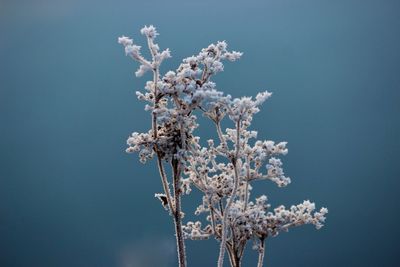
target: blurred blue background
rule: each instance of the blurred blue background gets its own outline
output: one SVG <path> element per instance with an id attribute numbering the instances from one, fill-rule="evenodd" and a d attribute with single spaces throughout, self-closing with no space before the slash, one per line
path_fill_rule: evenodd
<path id="1" fill-rule="evenodd" d="M 162 190 L 155 164 L 141 165 L 136 156 L 124 153 L 126 137 L 133 131 L 147 131 L 150 125 L 149 115 L 133 93 L 141 89 L 149 76 L 139 79 L 133 75 L 138 65 L 126 56 L 116 38 L 122 35 L 133 36 L 138 43 L 144 44 L 144 39 L 138 32 L 143 25 L 155 24 L 161 34 L 158 39 L 161 48 L 170 47 L 173 58 L 164 64 L 163 70 L 175 69 L 182 58 L 196 53 L 211 42 L 226 39 L 231 49 L 244 51 L 241 61 L 226 64 L 224 72 L 215 78 L 220 89 L 235 96 L 252 95 L 267 89 L 275 93 L 254 120 L 253 129 L 259 130 L 259 138 L 289 142 L 289 154 L 284 158 L 285 170 L 293 182 L 288 188 L 278 189 L 269 182 L 257 183 L 254 194 L 267 194 L 273 205 L 297 203 L 309 199 L 330 209 L 326 227 L 317 232 L 311 225 L 295 229 L 268 241 L 266 266 L 399 266 L 399 185 L 400 43 L 400 2 L 387 0 L 357 0 L 175 1 L 130 1 L 0 0 L 0 267 L 109 267 L 176 266 L 172 222 L 153 195 Z M 215 266 L 218 252 L 216 241 L 187 241 L 189 266 Z M 194 193 L 183 199 L 187 220 L 194 219 L 193 212 L 201 197 Z M 256 253 L 249 248 L 243 266 L 255 266 Z M 202 121 L 200 135 L 211 135 L 214 130 L 208 122 Z"/>

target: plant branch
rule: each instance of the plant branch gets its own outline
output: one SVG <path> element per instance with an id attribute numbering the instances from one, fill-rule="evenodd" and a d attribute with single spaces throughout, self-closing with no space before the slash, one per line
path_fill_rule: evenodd
<path id="1" fill-rule="evenodd" d="M 173 187 L 174 193 L 175 211 L 173 215 L 174 219 L 175 229 L 176 233 L 177 251 L 178 253 L 179 267 L 186 267 L 186 259 L 185 246 L 183 236 L 182 226 L 181 203 L 180 177 L 181 171 L 178 159 L 172 159 L 171 163 L 173 171 Z"/>
<path id="2" fill-rule="evenodd" d="M 220 251 L 218 261 L 218 267 L 223 267 L 224 256 L 225 252 L 226 241 L 227 229 L 228 214 L 230 207 L 232 204 L 236 196 L 237 191 L 239 182 L 239 177 L 238 172 L 237 161 L 239 153 L 240 145 L 240 120 L 238 120 L 236 126 L 236 131 L 237 135 L 236 140 L 236 150 L 234 158 L 232 158 L 232 163 L 234 167 L 234 187 L 232 191 L 231 197 L 229 199 L 224 211 L 222 225 L 222 235 L 220 247 Z"/>
<path id="3" fill-rule="evenodd" d="M 157 152 L 157 162 L 160 175 L 163 188 L 165 194 L 167 199 L 169 210 L 170 214 L 173 215 L 175 211 L 171 196 L 170 189 L 169 191 L 169 186 L 167 178 L 162 161 L 158 151 Z"/>
<path id="4" fill-rule="evenodd" d="M 261 267 L 263 266 L 263 262 L 265 254 L 265 238 L 263 237 L 261 238 L 260 239 L 260 247 L 259 251 L 258 262 L 257 267 Z"/>
<path id="5" fill-rule="evenodd" d="M 162 183 L 164 192 L 166 196 L 171 215 L 172 213 L 173 215 L 174 211 L 173 203 L 171 199 L 171 194 L 169 188 L 168 180 L 162 163 L 162 159 L 161 154 L 158 148 L 157 141 L 158 137 L 157 128 L 157 114 L 154 112 L 152 112 L 152 122 L 153 138 L 155 142 L 155 144 L 154 149 L 157 155 L 157 163 Z M 154 107 L 155 109 L 158 105 L 159 99 L 157 95 L 158 95 L 158 90 L 157 85 L 159 73 L 158 67 L 156 67 L 153 71 L 154 94 Z"/>
<path id="6" fill-rule="evenodd" d="M 244 205 L 243 211 L 244 209 L 244 212 L 247 208 L 248 200 L 248 194 L 249 194 L 248 190 L 250 175 L 250 160 L 248 155 L 246 158 L 246 171 L 245 188 Z"/>

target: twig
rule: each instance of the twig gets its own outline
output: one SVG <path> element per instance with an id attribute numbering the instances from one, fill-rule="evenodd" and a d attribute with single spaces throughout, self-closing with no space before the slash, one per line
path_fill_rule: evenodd
<path id="1" fill-rule="evenodd" d="M 228 201 L 225 208 L 223 217 L 222 226 L 222 235 L 220 247 L 220 251 L 218 261 L 218 267 L 223 267 L 224 255 L 225 253 L 227 225 L 228 214 L 230 207 L 232 204 L 236 196 L 237 191 L 239 182 L 239 178 L 237 166 L 237 158 L 239 154 L 240 144 L 240 120 L 238 120 L 236 126 L 236 134 L 237 132 L 236 141 L 236 151 L 235 156 L 232 160 L 232 163 L 234 167 L 234 187 L 231 196 Z"/>
<path id="2" fill-rule="evenodd" d="M 259 251 L 258 262 L 257 267 L 261 267 L 263 266 L 263 262 L 265 253 L 265 237 L 261 237 L 263 238 L 260 238 L 260 247 Z"/>

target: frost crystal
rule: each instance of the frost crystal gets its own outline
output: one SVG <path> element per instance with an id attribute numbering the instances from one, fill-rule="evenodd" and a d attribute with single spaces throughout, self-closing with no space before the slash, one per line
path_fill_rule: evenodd
<path id="1" fill-rule="evenodd" d="M 279 187 L 290 185 L 291 179 L 284 174 L 282 161 L 279 157 L 288 154 L 287 142 L 276 142 L 269 140 L 256 140 L 258 133 L 249 129 L 254 115 L 260 111 L 260 106 L 273 94 L 267 91 L 257 94 L 255 98 L 249 97 L 233 98 L 218 90 L 211 77 L 224 70 L 224 60 L 235 61 L 242 56 L 241 52 L 227 50 L 227 42 L 220 41 L 201 50 L 198 54 L 185 58 L 176 70 L 160 74 L 159 66 L 166 59 L 172 56 L 168 48 L 160 52 L 159 46 L 153 42 L 158 34 L 155 27 L 151 25 L 141 29 L 141 33 L 145 36 L 152 60 L 145 59 L 140 52 L 141 47 L 135 44 L 133 40 L 124 36 L 118 38 L 118 42 L 124 46 L 126 54 L 139 63 L 139 68 L 135 73 L 138 78 L 150 70 L 153 74 L 153 80 L 147 82 L 143 91 L 137 91 L 136 95 L 139 100 L 146 102 L 145 108 L 151 115 L 152 128 L 146 133 L 132 133 L 127 140 L 127 153 L 138 152 L 140 160 L 144 164 L 148 159 L 156 158 L 164 192 L 155 195 L 173 218 L 176 234 L 179 266 L 186 266 L 184 238 L 198 240 L 214 237 L 220 244 L 218 266 L 223 267 L 225 250 L 228 250 L 231 266 L 240 266 L 245 246 L 249 240 L 253 242 L 253 248 L 259 251 L 258 266 L 262 266 L 264 255 L 264 244 L 266 239 L 287 231 L 292 227 L 311 223 L 319 230 L 324 224 L 328 211 L 325 207 L 317 211 L 314 203 L 307 200 L 288 209 L 283 205 L 273 208 L 264 194 L 252 200 L 251 195 L 252 188 L 257 180 L 269 180 Z M 202 201 L 195 211 L 195 215 L 205 215 L 205 222 L 188 222 L 182 226 L 181 194 L 190 194 L 194 189 L 202 192 Z M 201 142 L 195 131 L 198 126 L 196 114 L 201 114 L 212 121 L 218 136 L 217 140 L 210 139 L 205 143 Z M 227 118 L 231 121 L 232 128 L 221 129 L 221 121 Z M 169 164 L 172 171 L 172 177 L 167 176 L 164 164 Z"/>

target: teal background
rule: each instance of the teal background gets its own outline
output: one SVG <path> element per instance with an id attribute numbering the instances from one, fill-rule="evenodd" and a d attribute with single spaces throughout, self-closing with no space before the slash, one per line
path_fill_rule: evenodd
<path id="1" fill-rule="evenodd" d="M 255 193 L 268 195 L 272 205 L 297 203 L 309 199 L 330 209 L 326 227 L 318 231 L 309 225 L 268 240 L 266 266 L 399 266 L 399 192 L 400 36 L 400 2 L 387 0 L 356 0 L 176 1 L 126 1 L 0 0 L 0 267 L 111 267 L 176 266 L 172 223 L 153 195 L 162 190 L 155 164 L 140 165 L 137 156 L 124 153 L 126 137 L 133 131 L 147 131 L 150 125 L 149 115 L 133 93 L 141 89 L 150 75 L 137 79 L 133 74 L 138 65 L 125 56 L 116 38 L 122 35 L 133 36 L 138 43 L 144 44 L 144 39 L 138 32 L 143 25 L 155 24 L 161 34 L 158 39 L 161 48 L 171 48 L 173 58 L 165 62 L 162 70 L 175 69 L 182 58 L 192 55 L 211 42 L 226 40 L 230 48 L 245 52 L 241 61 L 226 64 L 225 69 L 215 80 L 220 89 L 235 96 L 254 95 L 259 91 L 267 89 L 274 92 L 254 121 L 253 128 L 259 130 L 259 139 L 285 140 L 289 142 L 289 154 L 284 158 L 285 170 L 293 182 L 288 188 L 278 189 L 270 182 L 257 183 Z M 187 241 L 189 266 L 215 266 L 218 252 L 216 241 Z M 201 197 L 195 193 L 183 199 L 187 220 L 194 219 L 193 212 Z M 208 122 L 202 120 L 200 135 L 211 136 L 214 130 Z M 244 259 L 244 266 L 255 266 L 256 253 L 249 250 Z"/>

